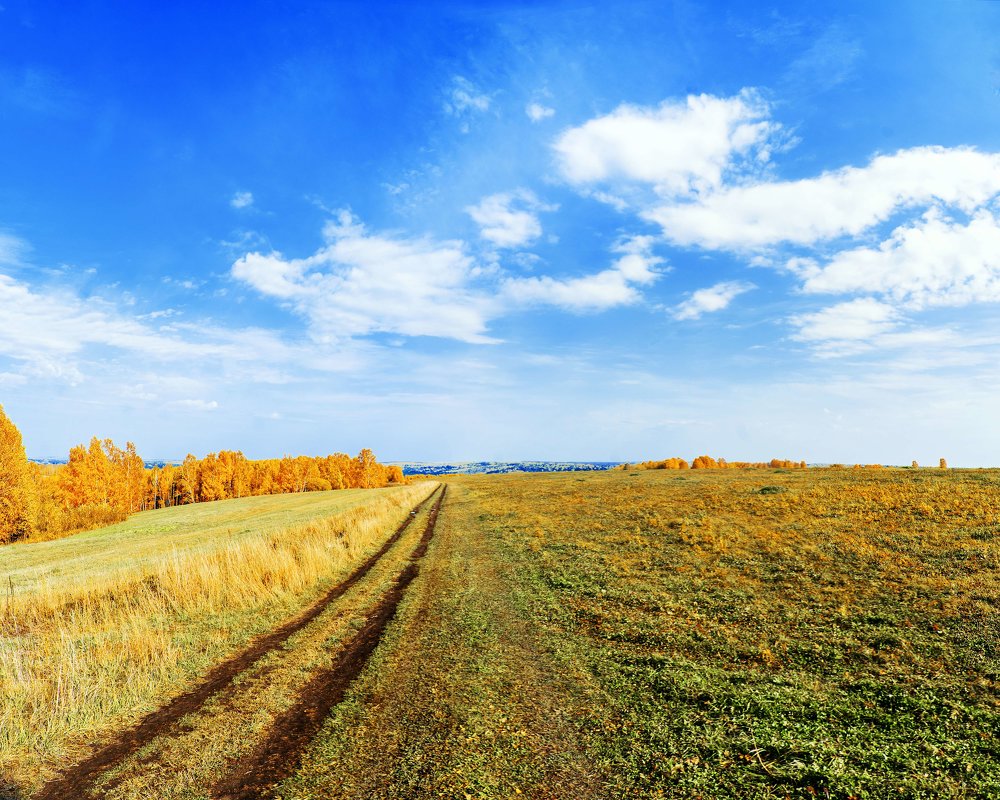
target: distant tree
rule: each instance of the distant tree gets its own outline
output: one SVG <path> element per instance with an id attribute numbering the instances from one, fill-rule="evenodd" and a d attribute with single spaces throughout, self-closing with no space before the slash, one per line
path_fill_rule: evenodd
<path id="1" fill-rule="evenodd" d="M 189 453 L 178 469 L 178 475 L 179 503 L 196 503 L 199 493 L 199 461 L 194 455 Z"/>
<path id="2" fill-rule="evenodd" d="M 35 484 L 26 455 L 20 432 L 0 407 L 0 541 L 14 541 L 30 536 L 34 529 L 37 506 L 37 498 Z"/>
<path id="3" fill-rule="evenodd" d="M 226 484 L 226 465 L 224 461 L 219 459 L 214 453 L 210 453 L 199 461 L 199 489 L 198 498 L 200 502 L 226 499 L 227 495 Z"/>
<path id="4" fill-rule="evenodd" d="M 945 458 L 941 458 L 939 461 L 939 468 L 943 469 L 947 469 L 948 466 Z"/>
<path id="5" fill-rule="evenodd" d="M 912 460 L 911 468 L 915 469 L 919 469 L 919 465 L 916 460 Z"/>
<path id="6" fill-rule="evenodd" d="M 384 485 L 380 471 L 381 465 L 379 465 L 372 451 L 364 447 L 353 461 L 351 486 L 357 488 L 373 488 Z"/>

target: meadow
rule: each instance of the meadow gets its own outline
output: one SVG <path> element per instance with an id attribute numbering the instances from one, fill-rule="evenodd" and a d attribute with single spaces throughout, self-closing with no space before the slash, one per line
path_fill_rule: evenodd
<path id="1" fill-rule="evenodd" d="M 755 468 L 448 476 L 439 515 L 415 511 L 414 524 L 361 581 L 264 663 L 110 772 L 91 797 L 126 798 L 503 798 L 992 798 L 1000 796 L 1000 472 L 990 470 Z M 138 515 L 133 539 L 119 525 L 85 537 L 121 537 L 138 548 L 111 570 L 117 576 L 131 562 L 139 583 L 108 578 L 102 604 L 45 600 L 52 592 L 16 588 L 5 615 L 3 676 L 22 704 L 4 714 L 4 769 L 25 781 L 25 765 L 54 764 L 86 752 L 88 735 L 98 740 L 188 684 L 234 647 L 294 614 L 316 591 L 316 580 L 264 578 L 252 592 L 239 571 L 255 559 L 235 549 L 266 540 L 257 571 L 267 575 L 275 547 L 315 547 L 321 561 L 341 537 L 306 519 L 326 502 L 355 502 L 345 491 L 265 498 L 247 521 L 221 520 L 229 501 Z M 314 703 L 317 682 L 352 649 L 394 591 L 395 601 L 349 683 L 311 733 L 291 750 L 266 793 L 228 794 L 219 789 L 297 714 Z M 181 557 L 212 565 L 194 600 L 156 605 L 175 574 L 157 526 L 186 513 L 208 515 L 171 534 L 188 548 Z M 87 538 L 0 550 L 20 577 L 48 575 L 59 558 L 38 548 L 60 545 L 84 560 L 66 562 L 64 579 L 78 591 L 100 584 L 84 557 Z M 368 553 L 434 484 L 371 493 L 385 508 L 365 502 L 329 516 L 339 526 L 353 513 L 374 520 Z M 149 642 L 162 630 L 167 670 L 122 632 L 132 626 Z M 125 671 L 139 686 L 126 702 L 101 691 Z M 186 566 L 174 596 L 199 572 Z M 116 603 L 135 609 L 123 625 Z M 256 527 L 267 518 L 277 527 L 269 534 Z"/>
<path id="2" fill-rule="evenodd" d="M 994 471 L 798 469 L 606 472 L 586 474 L 449 478 L 450 496 L 433 568 L 403 611 L 398 631 L 308 752 L 302 770 L 278 795 L 286 800 L 320 797 L 883 798 L 992 798 L 1000 796 L 1000 645 L 996 607 L 1000 597 L 1000 473 Z"/>
<path id="3" fill-rule="evenodd" d="M 296 611 L 378 545 L 433 487 L 423 484 L 376 490 L 347 490 L 229 500 L 143 512 L 120 524 L 55 541 L 11 545 L 0 549 L 0 570 L 5 590 L 0 609 L 0 775 L 11 785 L 34 785 L 56 766 L 71 762 L 103 735 L 127 725 L 191 683 L 211 665 Z"/>

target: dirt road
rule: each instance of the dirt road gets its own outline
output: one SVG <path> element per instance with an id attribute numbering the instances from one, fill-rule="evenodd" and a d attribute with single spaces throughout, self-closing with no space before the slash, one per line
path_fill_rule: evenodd
<path id="1" fill-rule="evenodd" d="M 445 494 L 443 486 L 417 506 L 377 552 L 295 618 L 289 620 L 236 655 L 217 665 L 195 686 L 120 734 L 42 788 L 34 800 L 61 800 L 65 798 L 168 797 L 211 784 L 208 775 L 219 776 L 222 759 L 224 777 L 215 781 L 214 798 L 265 798 L 269 786 L 294 771 L 299 753 L 373 653 L 427 550 Z M 179 774 L 176 788 L 162 783 L 163 774 L 176 772 L 172 765 L 187 750 L 194 750 L 207 732 L 243 730 L 253 731 L 257 743 L 251 750 L 211 748 L 212 758 Z M 407 537 L 415 521 L 426 519 L 419 541 L 408 557 L 396 546 Z M 359 613 L 365 620 L 355 633 L 344 635 L 343 626 Z M 281 684 L 281 697 L 271 697 L 264 689 Z M 388 591 L 382 591 L 387 575 L 395 575 Z M 260 720 L 261 712 L 276 711 L 269 719 Z M 437 494 L 429 513 L 424 509 Z"/>

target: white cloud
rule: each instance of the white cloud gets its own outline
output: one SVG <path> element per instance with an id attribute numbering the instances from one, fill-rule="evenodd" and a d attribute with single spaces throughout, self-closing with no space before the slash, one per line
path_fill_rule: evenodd
<path id="1" fill-rule="evenodd" d="M 296 364 L 316 370 L 344 369 L 336 362 L 347 360 L 315 352 L 315 348 L 289 344 L 270 331 L 252 328 L 227 328 L 196 322 L 153 324 L 150 318 L 124 311 L 120 305 L 93 297 L 83 298 L 67 288 L 38 288 L 0 273 L 0 305 L 5 311 L 0 317 L 0 355 L 20 364 L 19 372 L 26 375 L 78 383 L 85 377 L 80 364 L 96 355 L 98 361 L 115 359 L 99 348 L 113 348 L 124 358 L 135 355 L 145 364 L 181 363 L 239 372 L 250 382 L 276 382 L 278 371 L 288 364 Z"/>
<path id="2" fill-rule="evenodd" d="M 822 267 L 805 267 L 803 289 L 809 293 L 864 293 L 877 294 L 894 303 L 913 309 L 937 306 L 963 306 L 971 303 L 1000 301 L 1000 219 L 993 213 L 984 209 L 976 212 L 966 224 L 949 220 L 936 210 L 930 212 L 917 222 L 897 228 L 888 239 L 875 248 L 865 247 L 841 251 Z"/>
<path id="3" fill-rule="evenodd" d="M 755 288 L 754 284 L 742 281 L 729 281 L 718 283 L 710 287 L 697 290 L 685 301 L 677 306 L 672 313 L 674 319 L 679 320 L 697 319 L 705 313 L 723 310 L 738 296 Z"/>
<path id="4" fill-rule="evenodd" d="M 536 212 L 557 210 L 557 206 L 541 204 L 532 192 L 523 189 L 512 192 L 494 194 L 483 199 L 478 205 L 469 207 L 465 210 L 481 228 L 481 236 L 501 248 L 511 248 L 526 245 L 537 239 L 543 231 Z"/>
<path id="5" fill-rule="evenodd" d="M 345 211 L 336 222 L 328 224 L 323 232 L 328 244 L 306 259 L 286 259 L 279 253 L 249 253 L 233 264 L 232 276 L 251 285 L 261 293 L 282 300 L 309 319 L 315 335 L 325 339 L 349 338 L 379 332 L 446 337 L 472 342 L 490 341 L 485 333 L 491 300 L 470 288 L 478 274 L 477 266 L 458 241 L 435 242 L 429 239 L 404 239 L 370 234 Z"/>
<path id="6" fill-rule="evenodd" d="M 527 105 L 525 109 L 526 115 L 530 118 L 532 122 L 539 122 L 547 118 L 554 116 L 555 112 L 553 108 L 542 105 L 536 102 L 532 102 Z"/>
<path id="7" fill-rule="evenodd" d="M 188 409 L 200 411 L 211 411 L 219 409 L 219 404 L 216 400 L 207 401 L 203 399 L 183 399 L 172 402 L 171 405 L 178 408 Z"/>
<path id="8" fill-rule="evenodd" d="M 490 96 L 480 91 L 477 87 L 464 77 L 456 76 L 453 80 L 444 108 L 449 114 L 460 116 L 469 111 L 482 113 L 488 110 L 491 104 Z"/>
<path id="9" fill-rule="evenodd" d="M 501 286 L 502 297 L 517 306 L 540 304 L 552 305 L 575 312 L 598 311 L 639 302 L 641 294 L 636 287 L 654 282 L 660 274 L 657 268 L 663 261 L 651 253 L 653 241 L 650 237 L 636 237 L 620 244 L 616 249 L 620 256 L 611 268 L 592 275 L 563 279 L 546 276 L 508 279 Z"/>
<path id="10" fill-rule="evenodd" d="M 230 205 L 236 209 L 244 209 L 250 207 L 254 202 L 254 198 L 252 193 L 248 191 L 236 191 L 230 200 Z"/>
<path id="11" fill-rule="evenodd" d="M 378 333 L 444 337 L 472 343 L 495 342 L 487 334 L 488 322 L 526 306 L 549 305 L 572 311 L 592 311 L 635 302 L 641 298 L 636 287 L 656 281 L 660 259 L 651 254 L 652 238 L 640 236 L 616 247 L 618 257 L 611 268 L 594 274 L 561 278 L 547 276 L 509 277 L 476 263 L 460 240 L 440 242 L 425 238 L 404 238 L 370 233 L 345 211 L 325 229 L 327 244 L 307 259 L 287 259 L 279 253 L 248 253 L 233 264 L 232 275 L 263 294 L 278 299 L 308 319 L 313 335 L 326 341 Z"/>
<path id="12" fill-rule="evenodd" d="M 799 329 L 793 337 L 797 340 L 817 344 L 829 354 L 839 355 L 867 349 L 871 340 L 895 330 L 900 322 L 900 313 L 891 305 L 873 298 L 860 298 L 843 302 L 816 312 L 792 316 L 789 321 Z"/>
<path id="13" fill-rule="evenodd" d="M 758 248 L 784 243 L 806 245 L 843 236 L 855 236 L 884 221 L 902 209 L 942 203 L 970 213 L 1000 192 L 1000 155 L 984 153 L 968 148 L 918 147 L 874 158 L 866 167 L 847 167 L 823 173 L 820 177 L 723 188 L 689 203 L 668 204 L 648 209 L 642 216 L 662 226 L 666 236 L 677 244 L 720 249 Z"/>
<path id="14" fill-rule="evenodd" d="M 608 115 L 596 118 L 563 133 L 553 145 L 564 176 L 574 185 L 622 180 L 652 184 L 662 196 L 682 196 L 720 187 L 727 172 L 738 167 L 754 169 L 767 162 L 780 133 L 780 126 L 770 120 L 768 105 L 752 91 L 745 90 L 733 98 L 719 98 L 708 95 L 689 96 L 683 103 L 666 101 L 656 108 L 622 105 Z"/>
<path id="15" fill-rule="evenodd" d="M 926 337 L 941 342 L 941 329 L 923 327 L 914 315 L 929 308 L 1000 302 L 1000 155 L 966 147 L 923 146 L 875 156 L 867 164 L 828 170 L 814 177 L 791 180 L 770 180 L 767 161 L 789 143 L 781 127 L 771 120 L 769 106 L 749 89 L 730 99 L 703 95 L 649 109 L 626 105 L 565 132 L 554 145 L 565 178 L 585 196 L 613 201 L 619 212 L 633 209 L 643 219 L 661 226 L 664 239 L 675 245 L 741 252 L 752 265 L 781 266 L 799 281 L 801 293 L 848 296 L 826 309 L 792 317 L 796 339 L 812 344 L 821 355 L 840 355 L 864 349 L 916 346 Z M 697 292 L 673 310 L 675 319 L 693 319 L 712 309 L 728 305 L 738 284 L 720 284 Z M 833 38 L 816 51 L 843 67 L 830 81 L 845 81 L 860 52 L 855 43 Z M 889 223 L 895 228 L 886 235 L 878 228 Z"/>

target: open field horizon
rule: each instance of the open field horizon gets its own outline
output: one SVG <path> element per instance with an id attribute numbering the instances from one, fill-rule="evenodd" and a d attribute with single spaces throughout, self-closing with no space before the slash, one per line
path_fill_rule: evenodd
<path id="1" fill-rule="evenodd" d="M 247 0 L 237 3 L 0 0 L 0 800 L 998 800 L 1000 784 L 1000 1 L 930 0 L 747 3 L 741 0 Z"/>
<path id="2" fill-rule="evenodd" d="M 176 659 L 224 619 L 228 638 L 158 690 L 72 711 L 72 673 L 35 698 L 35 716 L 7 715 L 0 760 L 9 798 L 54 800 L 70 787 L 78 798 L 365 797 L 532 797 L 875 798 L 990 797 L 1000 790 L 1000 654 L 996 608 L 1000 598 L 1000 471 L 775 469 L 761 468 L 447 476 L 445 493 L 432 482 L 387 490 L 356 490 L 225 501 L 141 513 L 122 525 L 61 540 L 0 548 L 0 572 L 59 563 L 53 554 L 136 530 L 130 569 L 157 575 L 178 555 L 158 540 L 207 534 L 190 552 L 239 546 L 240 536 L 262 537 L 235 524 L 230 510 L 272 505 L 276 530 L 323 545 L 340 540 L 335 528 L 306 523 L 331 512 L 361 514 L 381 497 L 432 497 L 410 515 L 405 505 L 374 529 L 363 552 L 383 547 L 369 571 L 286 638 L 288 643 L 236 668 L 223 667 L 227 654 L 271 640 L 269 631 L 317 596 L 318 571 L 290 594 L 267 594 L 253 624 L 235 623 L 241 571 L 202 584 L 219 599 L 170 622 Z M 48 606 L 64 626 L 62 653 L 71 641 L 76 675 L 107 668 L 114 642 L 82 648 L 84 607 L 55 600 L 60 579 L 75 587 L 78 573 L 49 576 Z M 49 673 L 61 649 L 39 650 L 30 662 L 5 638 L 2 676 L 16 662 L 27 688 Z M 12 610 L 7 599 L 4 631 L 14 625 L 23 644 L 45 630 Z M 110 609 L 97 617 L 107 629 L 151 630 L 147 620 L 126 622 Z M 88 732 L 51 725 L 56 712 L 89 715 Z M 172 611 L 143 599 L 136 608 L 154 616 Z M 394 519 L 414 522 L 389 545 Z M 229 670 L 224 685 L 210 676 Z"/>

